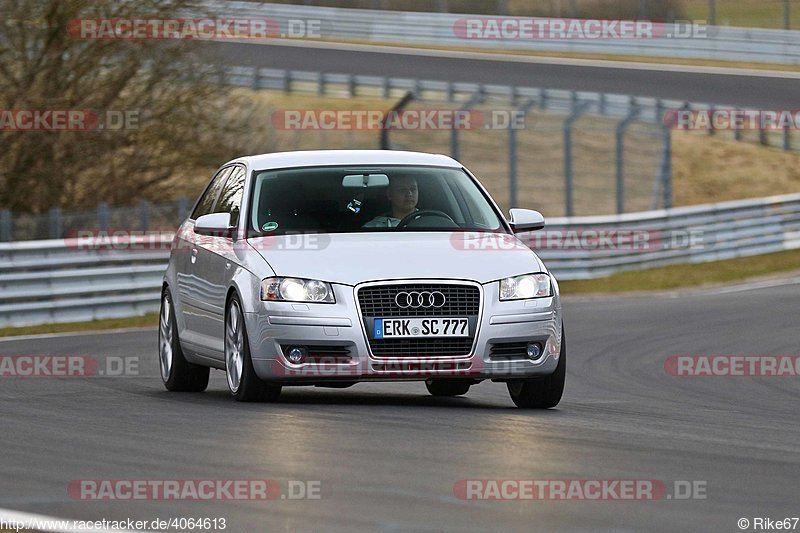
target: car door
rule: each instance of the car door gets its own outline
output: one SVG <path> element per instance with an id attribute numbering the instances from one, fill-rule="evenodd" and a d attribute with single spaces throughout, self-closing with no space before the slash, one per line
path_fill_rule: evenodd
<path id="1" fill-rule="evenodd" d="M 220 169 L 211 181 L 193 209 L 192 213 L 179 232 L 177 247 L 177 280 L 180 309 L 179 333 L 184 344 L 194 351 L 206 352 L 208 343 L 203 328 L 204 316 L 209 313 L 209 295 L 208 282 L 196 264 L 203 244 L 211 238 L 194 232 L 194 224 L 197 218 L 203 215 L 213 213 L 217 200 L 223 187 L 233 168 L 230 166 Z"/>
<path id="2" fill-rule="evenodd" d="M 203 236 L 194 267 L 198 277 L 203 279 L 204 299 L 202 307 L 204 312 L 198 314 L 198 326 L 203 337 L 203 345 L 210 350 L 204 355 L 223 360 L 225 299 L 233 274 L 236 270 L 237 260 L 234 250 L 234 239 L 232 235 L 223 236 Z M 246 174 L 244 167 L 240 165 L 235 165 L 221 190 L 214 207 L 213 213 L 228 213 L 231 217 L 230 226 L 234 228 L 238 227 Z"/>

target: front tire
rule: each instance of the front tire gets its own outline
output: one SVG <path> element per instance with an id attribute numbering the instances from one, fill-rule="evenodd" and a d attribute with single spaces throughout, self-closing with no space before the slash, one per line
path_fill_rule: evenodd
<path id="1" fill-rule="evenodd" d="M 565 384 L 566 370 L 566 339 L 562 323 L 561 351 L 557 367 L 552 375 L 532 380 L 507 382 L 507 387 L 511 398 L 517 407 L 533 409 L 548 409 L 558 405 L 562 397 Z"/>
<path id="2" fill-rule="evenodd" d="M 439 397 L 452 397 L 465 395 L 469 391 L 471 384 L 470 382 L 455 380 L 449 380 L 427 379 L 425 383 L 428 391 L 431 395 Z"/>
<path id="3" fill-rule="evenodd" d="M 184 357 L 178 336 L 175 310 L 169 289 L 164 289 L 162 296 L 159 323 L 159 362 L 162 380 L 167 390 L 177 392 L 203 392 L 208 387 L 210 368 L 190 363 Z"/>
<path id="4" fill-rule="evenodd" d="M 277 400 L 281 392 L 281 386 L 264 383 L 256 374 L 253 366 L 240 302 L 237 296 L 233 296 L 227 306 L 224 345 L 227 380 L 230 393 L 237 401 L 246 402 L 272 402 Z"/>

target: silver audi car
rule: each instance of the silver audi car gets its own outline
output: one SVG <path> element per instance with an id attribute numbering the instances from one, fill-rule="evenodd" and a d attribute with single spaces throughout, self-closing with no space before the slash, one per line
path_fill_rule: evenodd
<path id="1" fill-rule="evenodd" d="M 239 401 L 275 401 L 284 386 L 346 387 L 362 381 L 424 381 L 430 394 L 457 397 L 482 381 L 504 382 L 515 405 L 527 408 L 550 408 L 560 403 L 566 374 L 566 346 L 558 284 L 539 258 L 514 234 L 542 229 L 545 221 L 539 212 L 511 208 L 508 221 L 474 175 L 451 157 L 413 152 L 348 150 L 277 153 L 239 158 L 224 165 L 217 171 L 176 234 L 163 284 L 159 328 L 159 355 L 162 378 L 169 391 L 205 391 L 211 367 L 225 371 L 230 394 Z"/>

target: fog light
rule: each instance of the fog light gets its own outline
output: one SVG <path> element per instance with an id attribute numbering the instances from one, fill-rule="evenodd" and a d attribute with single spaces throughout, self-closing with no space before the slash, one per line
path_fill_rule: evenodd
<path id="1" fill-rule="evenodd" d="M 530 359 L 534 360 L 538 359 L 541 355 L 543 349 L 541 344 L 537 342 L 527 343 L 527 355 Z"/>
<path id="2" fill-rule="evenodd" d="M 305 361 L 307 353 L 307 349 L 304 347 L 293 346 L 288 349 L 286 353 L 287 360 L 294 364 L 301 364 Z"/>

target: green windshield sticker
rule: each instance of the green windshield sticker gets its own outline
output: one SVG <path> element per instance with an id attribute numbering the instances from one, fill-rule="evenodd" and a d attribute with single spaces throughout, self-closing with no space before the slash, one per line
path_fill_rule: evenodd
<path id="1" fill-rule="evenodd" d="M 271 221 L 266 223 L 262 226 L 262 230 L 267 232 L 276 230 L 279 226 L 277 222 Z"/>

